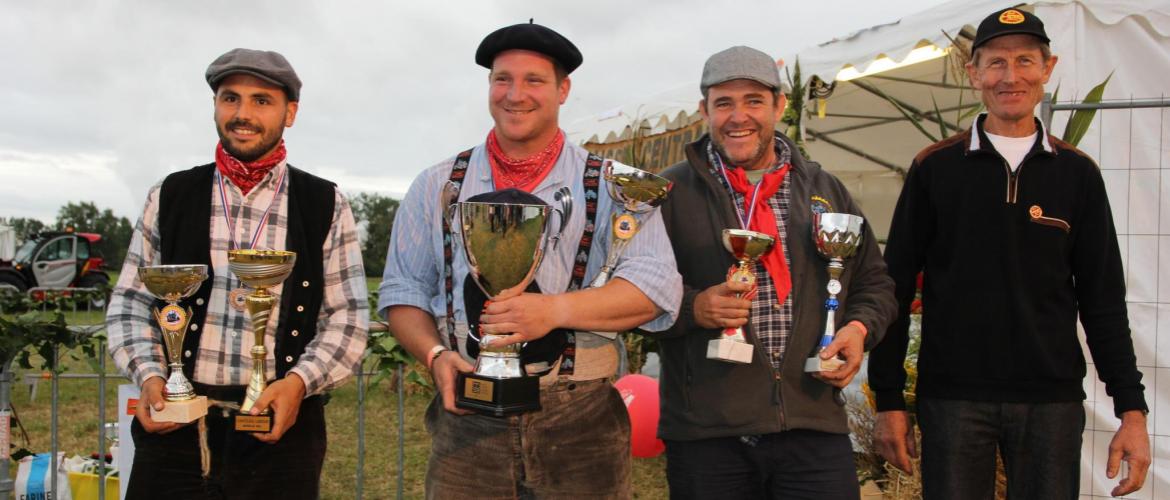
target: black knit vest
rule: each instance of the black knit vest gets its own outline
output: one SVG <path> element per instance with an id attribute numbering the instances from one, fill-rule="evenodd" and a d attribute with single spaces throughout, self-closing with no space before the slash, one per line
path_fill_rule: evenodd
<path id="1" fill-rule="evenodd" d="M 288 195 L 286 250 L 294 251 L 298 255 L 291 276 L 286 280 L 282 291 L 280 315 L 275 334 L 276 378 L 282 378 L 294 366 L 307 345 L 316 335 L 317 320 L 323 297 L 324 276 L 322 247 L 331 227 L 335 198 L 335 184 L 289 166 L 287 187 Z M 159 248 L 163 264 L 204 264 L 208 266 L 209 276 L 195 295 L 183 301 L 181 305 L 192 309 L 193 313 L 183 344 L 184 374 L 193 380 L 194 366 L 214 277 L 210 254 L 211 209 L 215 167 L 213 163 L 168 175 L 163 181 L 159 196 L 158 227 L 160 238 Z M 162 301 L 156 299 L 156 307 L 161 307 Z"/>

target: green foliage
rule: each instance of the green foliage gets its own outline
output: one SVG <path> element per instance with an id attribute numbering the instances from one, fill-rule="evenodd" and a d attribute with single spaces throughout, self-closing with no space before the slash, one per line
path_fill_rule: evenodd
<path id="1" fill-rule="evenodd" d="M 786 66 L 785 72 L 791 91 L 786 94 L 787 106 L 781 118 L 781 122 L 787 125 L 784 134 L 794 141 L 802 155 L 806 158 L 810 158 L 804 144 L 805 140 L 801 123 L 803 117 L 804 101 L 808 89 L 801 75 L 799 59 L 797 58 L 791 73 Z"/>
<path id="2" fill-rule="evenodd" d="M 36 233 L 43 231 L 48 227 L 41 221 L 36 219 L 17 217 L 6 218 L 0 217 L 0 224 L 6 225 L 12 227 L 14 231 L 17 240 L 20 241 L 26 240 L 30 236 Z"/>
<path id="3" fill-rule="evenodd" d="M 93 246 L 96 252 L 105 258 L 109 267 L 120 270 L 133 233 L 133 227 L 127 218 L 115 216 L 109 208 L 101 210 L 92 202 L 70 202 L 59 208 L 56 222 L 56 226 L 60 231 L 71 227 L 77 232 L 99 233 L 103 238 Z"/>
<path id="4" fill-rule="evenodd" d="M 1081 109 L 1075 111 L 1070 117 L 1063 134 L 1062 140 L 1076 146 L 1087 131 L 1096 113 L 1096 109 Z M 1105 88 L 1114 73 L 1111 72 L 1104 81 L 1091 89 L 1082 102 L 1086 104 L 1096 104 L 1101 102 Z M 1053 98 L 1055 101 L 1055 92 Z"/>
<path id="5" fill-rule="evenodd" d="M 375 193 L 360 193 L 349 197 L 349 200 L 356 223 L 360 226 L 364 223 L 366 236 L 362 244 L 363 265 L 368 276 L 377 276 L 382 274 L 385 264 L 385 259 L 394 220 L 400 202 L 392 198 Z"/>
<path id="6" fill-rule="evenodd" d="M 380 320 L 377 316 L 378 291 L 374 289 L 369 291 L 368 299 L 371 313 L 370 328 L 365 356 L 365 365 L 362 369 L 373 369 L 374 375 L 369 379 L 368 383 L 371 389 L 387 378 L 394 380 L 396 370 L 401 366 L 404 370 L 404 380 L 396 382 L 420 388 L 427 392 L 432 391 L 433 386 L 423 367 L 417 363 L 413 358 L 397 340 L 389 330 L 388 325 Z"/>
<path id="7" fill-rule="evenodd" d="M 70 330 L 66 324 L 64 314 L 60 312 L 45 313 L 27 312 L 13 316 L 0 316 L 0 358 L 4 363 L 0 368 L 6 367 L 14 358 L 21 368 L 33 369 L 31 354 L 36 353 L 42 361 L 41 369 L 56 370 L 58 365 L 57 348 L 70 349 L 86 343 L 90 335 Z"/>

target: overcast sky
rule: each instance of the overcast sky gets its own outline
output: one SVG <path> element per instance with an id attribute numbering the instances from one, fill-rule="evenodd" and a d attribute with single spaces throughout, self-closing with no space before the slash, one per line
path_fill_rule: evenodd
<path id="1" fill-rule="evenodd" d="M 148 188 L 168 173 L 211 161 L 216 138 L 212 120 L 212 95 L 202 76 L 212 59 L 235 47 L 277 50 L 289 59 L 304 83 L 296 125 L 285 133 L 291 163 L 336 182 L 347 192 L 374 191 L 400 198 L 420 170 L 483 140 L 492 123 L 487 112 L 487 70 L 474 65 L 474 52 L 481 38 L 497 28 L 533 18 L 569 37 L 584 53 L 584 64 L 573 74 L 571 96 L 560 112 L 562 123 L 606 111 L 681 84 L 698 81 L 703 62 L 712 53 L 737 44 L 751 45 L 776 56 L 927 9 L 941 0 L 691 1 L 656 2 L 629 0 L 558 1 L 370 2 L 288 0 L 171 2 L 86 0 L 37 2 L 0 1 L 0 216 L 54 220 L 57 208 L 69 201 L 90 201 L 136 221 Z"/>

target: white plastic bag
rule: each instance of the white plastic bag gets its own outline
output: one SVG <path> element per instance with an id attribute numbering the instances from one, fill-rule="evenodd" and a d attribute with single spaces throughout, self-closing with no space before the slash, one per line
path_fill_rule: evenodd
<path id="1" fill-rule="evenodd" d="M 52 489 L 51 454 L 43 453 L 22 458 L 19 463 L 14 492 L 16 500 L 71 500 L 71 496 L 67 473 L 64 467 L 64 452 L 59 452 L 57 457 L 58 469 L 56 474 L 57 478 L 57 494 Z"/>

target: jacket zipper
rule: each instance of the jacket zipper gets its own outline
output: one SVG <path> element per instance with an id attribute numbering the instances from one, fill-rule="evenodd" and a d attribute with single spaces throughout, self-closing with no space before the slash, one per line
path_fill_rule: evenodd
<path id="1" fill-rule="evenodd" d="M 1018 175 L 1019 171 L 1023 166 L 1023 161 L 1015 171 L 1013 171 L 1007 161 L 1001 157 L 1001 159 L 1008 175 L 1007 196 L 1006 202 L 1009 204 L 1016 204 L 1018 186 Z"/>

